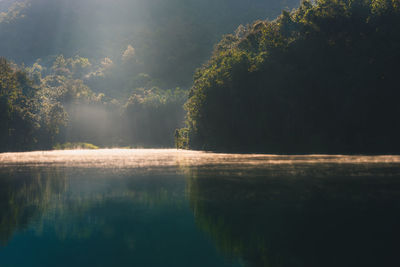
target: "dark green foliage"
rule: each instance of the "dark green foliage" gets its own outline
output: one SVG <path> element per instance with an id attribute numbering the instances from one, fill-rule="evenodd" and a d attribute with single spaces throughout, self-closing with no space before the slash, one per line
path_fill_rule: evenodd
<path id="1" fill-rule="evenodd" d="M 258 21 L 244 29 L 240 27 L 235 35 L 228 35 L 217 45 L 210 61 L 197 71 L 186 107 L 187 111 L 188 142 L 190 148 L 217 150 L 256 151 L 286 153 L 400 153 L 400 125 L 398 120 L 400 108 L 397 102 L 400 96 L 398 77 L 398 63 L 400 59 L 400 6 L 398 1 L 380 0 L 371 1 L 365 0 L 320 0 L 314 3 L 303 1 L 299 8 L 291 12 L 284 12 L 276 21 Z"/>
<path id="2" fill-rule="evenodd" d="M 34 146 L 37 141 L 34 134 L 37 132 L 39 118 L 34 114 L 35 104 L 31 97 L 35 94 L 35 90 L 30 82 L 24 73 L 13 68 L 4 58 L 0 58 L 0 120 L 1 124 L 0 133 L 0 151 L 13 150 L 20 150 L 28 147 Z"/>
<path id="3" fill-rule="evenodd" d="M 78 57 L 71 59 L 58 56 L 49 70 L 38 63 L 24 70 L 12 65 L 4 59 L 0 59 L 0 122 L 2 126 L 0 130 L 0 151 L 15 151 L 37 149 L 66 148 L 71 147 L 75 144 L 92 143 L 98 146 L 107 147 L 119 146 L 172 147 L 174 143 L 174 130 L 183 126 L 184 112 L 183 105 L 187 98 L 187 91 L 178 88 L 174 90 L 162 90 L 157 88 L 147 89 L 135 89 L 125 105 L 102 94 L 96 94 L 79 78 L 86 76 L 90 63 L 87 59 Z M 68 143 L 65 145 L 54 146 L 60 143 Z"/>
<path id="4" fill-rule="evenodd" d="M 16 151 L 36 149 L 47 149 L 52 147 L 55 142 L 62 141 L 68 119 L 68 115 L 64 106 L 68 104 L 71 99 L 77 99 L 76 94 L 82 94 L 83 89 L 73 85 L 62 76 L 48 76 L 44 79 L 39 79 L 37 85 L 33 80 L 29 78 L 30 73 L 13 65 L 3 58 L 0 58 L 0 121 L 1 125 L 0 132 L 0 151 Z"/>

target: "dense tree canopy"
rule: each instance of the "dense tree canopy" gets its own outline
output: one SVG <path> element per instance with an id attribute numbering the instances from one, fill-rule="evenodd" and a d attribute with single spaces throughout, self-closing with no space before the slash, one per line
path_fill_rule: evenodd
<path id="1" fill-rule="evenodd" d="M 93 92 L 80 78 L 92 70 L 88 67 L 92 64 L 87 59 L 78 57 L 72 58 L 66 58 L 60 56 L 55 59 L 51 68 L 47 69 L 38 63 L 24 69 L 12 64 L 4 59 L 0 59 L 0 125 L 0 151 L 16 151 L 36 149 L 50 149 L 57 144 L 68 142 L 76 143 L 85 142 L 105 147 L 120 146 L 172 147 L 174 143 L 174 130 L 182 126 L 184 114 L 183 105 L 187 98 L 187 91 L 178 88 L 174 90 L 164 90 L 154 87 L 150 89 L 143 88 L 134 90 L 131 96 L 124 102 L 107 97 L 103 94 Z"/>
<path id="2" fill-rule="evenodd" d="M 289 153 L 387 153 L 400 152 L 400 125 L 398 119 L 400 113 L 399 98 L 398 63 L 400 59 L 400 3 L 395 0 L 319 0 L 315 2 L 303 1 L 298 9 L 291 12 L 285 12 L 275 21 L 258 21 L 246 27 L 239 27 L 235 34 L 226 35 L 215 48 L 212 58 L 195 75 L 195 80 L 187 104 L 187 127 L 180 131 L 179 145 L 197 149 L 255 151 Z"/>
<path id="3" fill-rule="evenodd" d="M 174 146 L 175 129 L 183 127 L 184 115 L 183 104 L 187 99 L 187 90 L 191 85 L 194 70 L 204 62 L 212 51 L 213 44 L 225 33 L 230 32 L 241 23 L 245 24 L 256 19 L 276 17 L 282 8 L 292 8 L 299 0 L 251 0 L 247 1 L 237 0 L 156 0 L 152 1 L 142 0 L 0 0 L 0 56 L 7 58 L 2 64 L 10 69 L 1 74 L 14 80 L 2 87 L 2 137 L 0 151 L 53 148 L 57 143 L 91 143 L 98 146 L 133 146 L 170 147 Z"/>
<path id="4" fill-rule="evenodd" d="M 28 78 L 25 73 L 15 68 L 7 62 L 4 58 L 0 58 L 0 119 L 1 123 L 0 134 L 0 151 L 28 149 L 35 146 L 38 142 L 38 138 L 41 134 L 40 127 L 40 123 L 47 124 L 40 117 L 36 111 L 38 107 L 36 89 Z M 54 127 L 57 128 L 58 124 L 54 123 Z M 53 107 L 49 107 L 51 110 Z"/>

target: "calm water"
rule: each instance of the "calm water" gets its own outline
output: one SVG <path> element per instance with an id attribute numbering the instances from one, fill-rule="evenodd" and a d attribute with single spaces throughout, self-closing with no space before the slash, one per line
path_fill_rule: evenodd
<path id="1" fill-rule="evenodd" d="M 65 151 L 0 154 L 0 267 L 17 266 L 174 266 L 222 266 L 308 266 L 400 266 L 400 156 L 290 156 L 217 154 L 200 152 L 169 150 L 99 150 L 95 151 Z"/>

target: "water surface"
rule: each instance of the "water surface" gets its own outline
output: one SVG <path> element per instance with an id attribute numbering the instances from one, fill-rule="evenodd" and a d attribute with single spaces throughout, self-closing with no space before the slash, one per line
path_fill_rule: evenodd
<path id="1" fill-rule="evenodd" d="M 116 150 L 32 152 L 0 154 L 0 266 L 247 266 L 399 266 L 398 243 L 400 236 L 400 156 L 367 156 L 317 155 L 295 156 L 223 154 L 172 150 Z"/>

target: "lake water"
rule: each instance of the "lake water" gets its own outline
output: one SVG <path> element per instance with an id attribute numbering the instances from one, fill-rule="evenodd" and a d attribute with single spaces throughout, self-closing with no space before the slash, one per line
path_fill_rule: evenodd
<path id="1" fill-rule="evenodd" d="M 336 266 L 400 266 L 400 156 L 333 156 L 321 155 L 293 156 L 222 154 L 172 150 L 115 150 L 33 152 L 0 154 L 0 267 L 21 266 L 86 266 L 170 266 L 174 267 L 207 266 L 302 266 L 307 267 Z"/>

